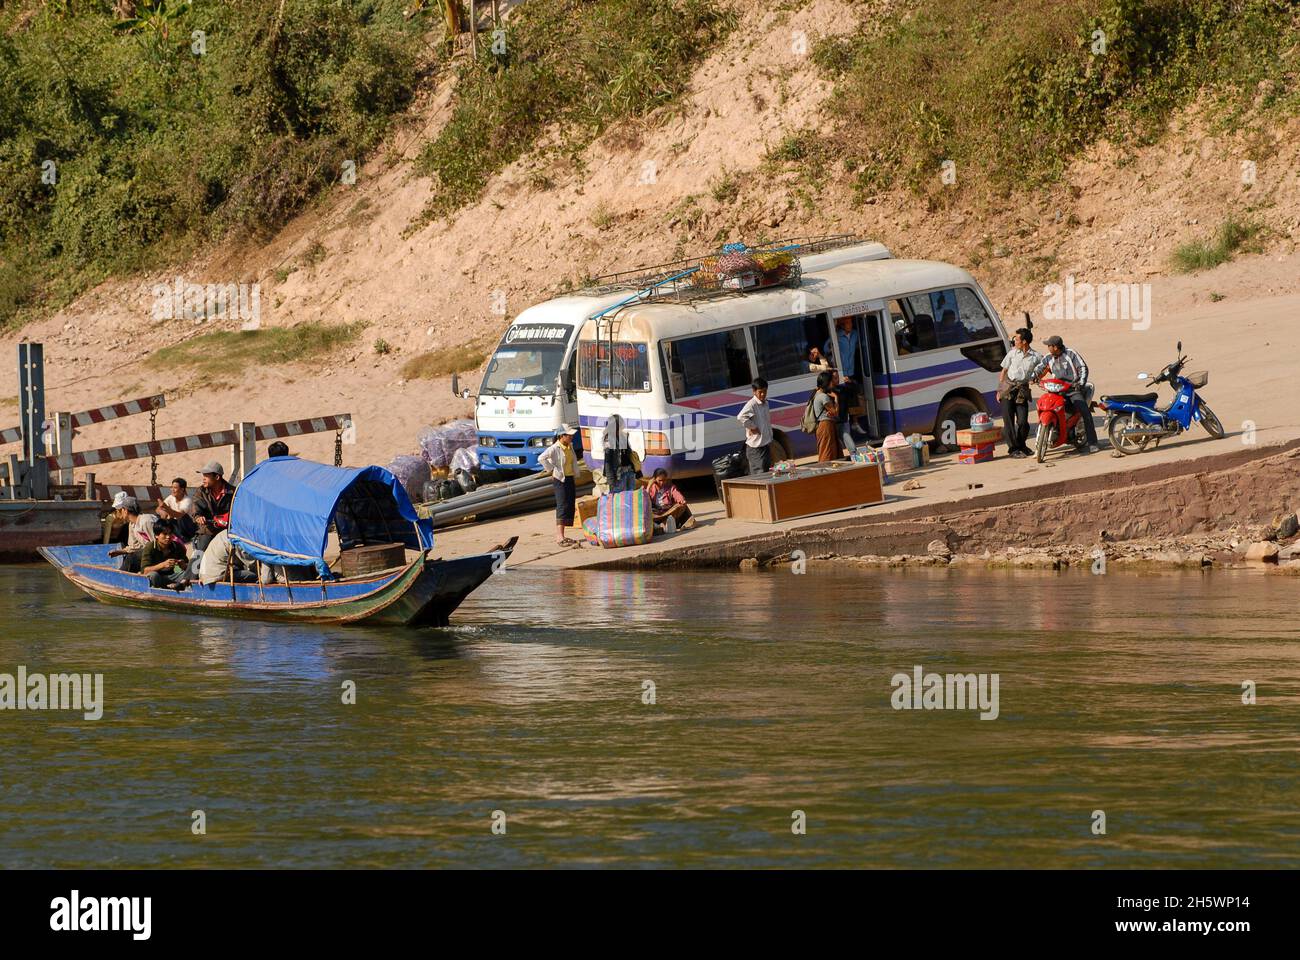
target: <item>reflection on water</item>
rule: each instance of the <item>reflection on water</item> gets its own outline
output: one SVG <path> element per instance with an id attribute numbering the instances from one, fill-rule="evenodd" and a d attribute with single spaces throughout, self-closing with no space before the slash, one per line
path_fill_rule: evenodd
<path id="1" fill-rule="evenodd" d="M 0 711 L 0 864 L 8 866 L 434 866 L 438 865 L 1065 866 L 1228 866 L 1300 864 L 1299 650 L 1295 580 L 1239 574 L 1091 575 L 861 571 L 764 574 L 506 571 L 464 605 L 452 629 L 415 631 L 241 623 L 110 608 L 83 599 L 43 567 L 0 567 L 0 670 L 103 672 L 105 718 L 89 723 L 72 713 Z M 927 671 L 1000 674 L 1000 718 L 981 722 L 974 711 L 893 711 L 889 677 L 919 664 Z M 205 810 L 209 834 L 190 835 L 190 813 Z M 1094 809 L 1107 811 L 1107 836 L 1089 833 Z M 508 834 L 491 835 L 491 811 L 507 812 Z M 806 811 L 808 835 L 790 833 L 792 810 Z M 1241 704 L 1245 680 L 1258 684 L 1258 704 Z M 356 705 L 343 704 L 345 681 L 356 685 Z"/>

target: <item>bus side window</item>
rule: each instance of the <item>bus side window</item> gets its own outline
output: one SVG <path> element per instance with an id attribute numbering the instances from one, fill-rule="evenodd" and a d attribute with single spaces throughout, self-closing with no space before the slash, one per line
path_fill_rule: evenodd
<path id="1" fill-rule="evenodd" d="M 747 385 L 751 379 L 748 347 L 743 329 L 736 329 L 681 339 L 665 344 L 665 351 L 672 374 L 674 398 L 689 397 Z"/>
<path id="2" fill-rule="evenodd" d="M 896 354 L 901 356 L 913 353 L 917 349 L 916 342 L 916 334 L 901 300 L 895 299 L 888 302 L 889 322 L 896 338 Z"/>
<path id="3" fill-rule="evenodd" d="M 956 298 L 960 320 L 967 333 L 967 341 L 973 341 L 987 339 L 997 335 L 991 318 L 975 293 L 970 288 L 956 288 Z"/>

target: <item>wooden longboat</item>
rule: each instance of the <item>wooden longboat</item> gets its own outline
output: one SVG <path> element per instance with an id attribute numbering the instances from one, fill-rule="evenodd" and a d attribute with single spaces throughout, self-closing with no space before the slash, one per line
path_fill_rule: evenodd
<path id="1" fill-rule="evenodd" d="M 39 552 L 72 583 L 96 600 L 110 604 L 204 615 L 301 623 L 445 626 L 461 602 L 504 564 L 518 540 L 513 538 L 485 553 L 447 560 L 431 557 L 426 549 L 404 566 L 353 577 L 274 584 L 220 582 L 206 586 L 195 582 L 182 591 L 151 587 L 146 576 L 121 570 L 117 559 L 107 556 L 114 545 L 64 546 L 41 547 Z"/>

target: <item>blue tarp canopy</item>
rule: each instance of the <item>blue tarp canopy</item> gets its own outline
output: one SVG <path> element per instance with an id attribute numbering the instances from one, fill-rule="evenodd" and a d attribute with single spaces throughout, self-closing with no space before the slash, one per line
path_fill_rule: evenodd
<path id="1" fill-rule="evenodd" d="M 230 539 L 252 557 L 264 563 L 282 565 L 314 565 L 324 580 L 331 576 L 323 558 L 329 526 L 334 522 L 342 549 L 373 543 L 403 543 L 410 549 L 425 550 L 433 548 L 432 520 L 418 518 L 404 488 L 393 475 L 381 467 L 338 468 L 290 456 L 270 458 L 259 463 L 237 487 L 232 505 L 229 531 Z"/>

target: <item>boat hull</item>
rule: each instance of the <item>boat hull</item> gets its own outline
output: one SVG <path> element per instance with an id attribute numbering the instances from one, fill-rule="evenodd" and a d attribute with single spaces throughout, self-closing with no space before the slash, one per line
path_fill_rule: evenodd
<path id="1" fill-rule="evenodd" d="M 514 547 L 515 539 L 487 553 L 447 560 L 421 554 L 404 567 L 367 576 L 334 581 L 302 581 L 285 584 L 194 584 L 182 591 L 150 587 L 146 577 L 116 569 L 115 561 L 107 556 L 110 546 L 68 547 L 42 547 L 40 551 L 69 581 L 95 599 L 108 604 L 202 615 L 297 623 L 444 626 L 461 602 L 504 564 Z"/>

